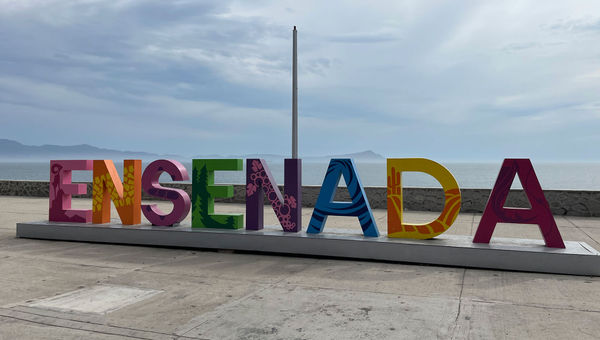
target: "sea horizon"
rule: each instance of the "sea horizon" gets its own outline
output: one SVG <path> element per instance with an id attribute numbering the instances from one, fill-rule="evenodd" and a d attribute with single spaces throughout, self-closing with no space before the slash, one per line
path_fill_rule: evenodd
<path id="1" fill-rule="evenodd" d="M 534 169 L 543 189 L 548 190 L 600 190 L 600 162 L 569 162 L 533 161 Z M 447 168 L 457 180 L 460 188 L 481 189 L 489 189 L 493 187 L 502 162 L 483 161 L 465 162 L 438 162 Z M 35 161 L 0 161 L 0 180 L 20 180 L 49 181 L 49 162 Z M 355 160 L 357 171 L 363 186 L 387 186 L 386 161 L 367 161 Z M 303 185 L 321 185 L 329 162 L 317 161 L 303 161 L 302 181 Z M 435 179 L 427 174 L 415 172 L 405 172 L 402 177 L 403 187 L 442 187 Z M 245 171 L 216 171 L 215 176 L 215 182 L 225 184 L 245 184 Z M 283 165 L 282 161 L 268 161 L 267 163 L 276 181 L 281 186 L 284 182 Z M 73 171 L 73 182 L 91 182 L 92 176 L 91 171 Z M 160 182 L 166 183 L 172 182 L 169 175 L 164 173 L 160 178 Z M 513 182 L 512 189 L 522 188 L 517 176 Z M 191 176 L 192 162 L 182 162 Z M 115 162 L 116 169 L 122 176 L 122 162 Z M 151 161 L 143 161 L 143 169 Z M 346 186 L 342 178 L 339 186 Z"/>

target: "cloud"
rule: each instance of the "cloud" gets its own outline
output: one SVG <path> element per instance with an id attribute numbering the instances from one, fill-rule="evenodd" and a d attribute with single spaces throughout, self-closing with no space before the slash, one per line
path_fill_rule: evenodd
<path id="1" fill-rule="evenodd" d="M 600 18 L 591 18 L 587 17 L 589 18 L 569 19 L 560 21 L 545 27 L 551 30 L 557 31 L 580 32 L 586 32 L 588 33 L 593 32 L 597 33 L 600 32 Z"/>
<path id="2" fill-rule="evenodd" d="M 366 44 L 388 42 L 398 41 L 400 38 L 396 36 L 390 32 L 369 32 L 365 33 L 359 33 L 336 35 L 329 37 L 329 41 L 337 43 L 349 43 Z"/>
<path id="3" fill-rule="evenodd" d="M 261 152 L 286 154 L 289 149 L 291 92 L 291 26 L 299 26 L 299 84 L 302 154 L 343 153 L 369 149 L 392 156 L 412 155 L 446 159 L 505 157 L 513 152 L 550 159 L 599 157 L 589 141 L 594 139 L 600 126 L 598 101 L 600 50 L 597 38 L 600 4 L 552 1 L 540 6 L 536 1 L 517 1 L 474 3 L 403 1 L 387 3 L 362 3 L 307 1 L 156 1 L 126 0 L 104 1 L 22 1 L 0 0 L 0 136 L 32 144 L 56 143 L 71 144 L 87 143 L 105 147 L 188 154 Z"/>

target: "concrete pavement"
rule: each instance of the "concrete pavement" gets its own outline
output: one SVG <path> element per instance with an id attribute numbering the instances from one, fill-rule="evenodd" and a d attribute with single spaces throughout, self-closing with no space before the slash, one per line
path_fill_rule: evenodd
<path id="1" fill-rule="evenodd" d="M 600 337 L 600 278 L 357 261 L 145 247 L 20 239 L 15 239 L 15 223 L 47 219 L 48 199 L 0 196 L 0 339 L 116 339 L 123 338 L 154 339 L 189 338 L 212 339 L 331 339 L 349 338 L 380 339 L 417 338 L 545 338 L 596 339 Z M 556 216 L 557 223 L 565 240 L 583 241 L 600 250 L 600 219 Z M 537 226 L 499 224 L 494 237 L 542 238 Z M 480 215 L 462 212 L 448 234 L 474 235 Z M 356 218 L 329 217 L 326 228 L 349 228 L 361 232 Z M 424 222 L 436 217 L 436 213 L 406 212 L 407 221 Z M 221 204 L 216 206 L 217 212 L 244 212 L 244 205 Z M 385 230 L 386 222 L 385 210 L 374 210 L 380 230 Z M 74 199 L 74 208 L 90 209 L 90 200 Z M 275 224 L 276 220 L 270 208 L 265 207 L 265 224 Z M 312 209 L 305 208 L 303 220 L 306 226 Z M 101 291 L 121 292 L 122 295 L 102 295 Z M 167 211 L 170 204 L 161 204 Z"/>

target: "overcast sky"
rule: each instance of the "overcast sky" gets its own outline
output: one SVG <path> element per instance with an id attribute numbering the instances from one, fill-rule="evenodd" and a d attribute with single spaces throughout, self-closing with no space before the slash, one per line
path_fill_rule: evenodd
<path id="1" fill-rule="evenodd" d="M 0 136 L 27 144 L 90 144 L 101 147 L 186 155 L 262 153 L 289 154 L 291 146 L 291 28 L 299 26 L 299 72 L 300 154 L 305 156 L 347 153 L 370 149 L 389 157 L 427 157 L 436 160 L 500 160 L 506 157 L 528 157 L 539 161 L 600 161 L 600 1 L 306 1 L 154 1 L 116 0 L 58 1 L 0 0 Z"/>

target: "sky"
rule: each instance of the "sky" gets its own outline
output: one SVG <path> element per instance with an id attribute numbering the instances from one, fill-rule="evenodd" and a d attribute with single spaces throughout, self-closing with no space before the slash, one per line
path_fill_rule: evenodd
<path id="1" fill-rule="evenodd" d="M 90 144 L 98 147 L 186 155 L 267 153 L 289 155 L 291 151 L 291 67 L 292 25 L 298 26 L 300 156 L 329 155 L 371 150 L 390 158 L 424 157 L 439 161 L 496 161 L 513 156 L 545 161 L 600 161 L 600 1 L 399 1 L 232 1 L 42 0 L 0 0 L 0 138 L 13 139 L 25 144 Z"/>

